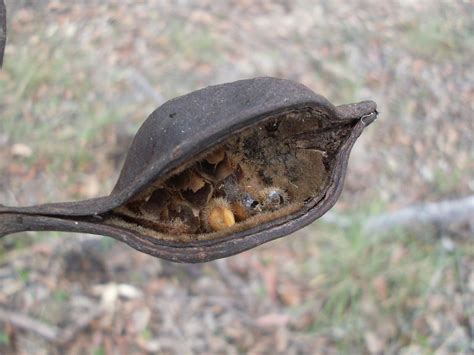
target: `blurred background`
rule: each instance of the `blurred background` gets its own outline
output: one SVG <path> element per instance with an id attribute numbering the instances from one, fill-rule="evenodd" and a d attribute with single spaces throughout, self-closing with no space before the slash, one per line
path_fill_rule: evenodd
<path id="1" fill-rule="evenodd" d="M 474 192 L 473 154 L 474 44 L 473 2 L 467 1 L 309 1 L 212 1 L 208 0 L 100 1 L 7 0 L 9 34 L 0 84 L 0 204 L 23 205 L 91 198 L 111 192 L 131 139 L 148 114 L 166 100 L 209 85 L 258 76 L 274 76 L 298 80 L 336 104 L 372 99 L 379 104 L 380 118 L 365 131 L 352 152 L 343 196 L 327 216 L 294 234 L 233 257 L 205 264 L 181 265 L 155 259 L 105 237 L 48 232 L 11 235 L 0 240 L 0 353 L 177 354 L 347 354 L 466 354 L 474 349 L 474 268 L 473 225 L 455 214 L 428 224 L 419 222 L 413 211 L 424 212 L 420 204 L 444 201 L 461 206 Z M 408 209 L 413 217 L 407 225 L 371 223 Z"/>

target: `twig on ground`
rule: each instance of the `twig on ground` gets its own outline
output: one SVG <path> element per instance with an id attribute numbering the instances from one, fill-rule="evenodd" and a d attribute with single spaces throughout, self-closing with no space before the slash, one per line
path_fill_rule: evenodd
<path id="1" fill-rule="evenodd" d="M 371 232 L 401 226 L 408 226 L 424 224 L 448 225 L 454 223 L 460 223 L 474 221 L 474 196 L 470 196 L 462 199 L 416 205 L 391 213 L 384 214 L 369 218 L 364 225 L 364 231 Z"/>
<path id="2" fill-rule="evenodd" d="M 103 309 L 97 308 L 83 315 L 82 315 L 77 318 L 76 323 L 64 329 L 60 329 L 56 327 L 48 325 L 40 321 L 19 313 L 7 311 L 0 309 L 0 321 L 8 322 L 13 326 L 36 334 L 49 341 L 59 345 L 64 345 L 70 342 L 79 332 L 88 327 L 91 322 L 103 313 Z"/>
<path id="3" fill-rule="evenodd" d="M 474 219 L 474 195 L 459 199 L 415 205 L 394 212 L 386 213 L 370 217 L 362 224 L 364 232 L 371 233 L 389 229 L 396 227 L 410 227 L 428 224 L 435 224 L 439 226 L 443 226 L 455 223 L 471 223 Z M 342 216 L 332 212 L 328 212 L 322 219 L 326 223 L 335 225 L 341 228 L 348 228 L 355 223 L 354 219 L 346 216 Z"/>
<path id="4" fill-rule="evenodd" d="M 58 328 L 51 326 L 39 321 L 19 313 L 6 311 L 0 309 L 0 320 L 5 322 L 9 322 L 13 326 L 34 333 L 49 341 L 56 342 L 58 338 Z"/>

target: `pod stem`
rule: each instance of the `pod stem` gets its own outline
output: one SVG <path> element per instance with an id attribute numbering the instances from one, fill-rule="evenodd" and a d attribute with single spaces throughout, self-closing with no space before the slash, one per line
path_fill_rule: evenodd
<path id="1" fill-rule="evenodd" d="M 0 238 L 10 234 L 28 231 L 66 231 L 71 230 L 61 223 L 66 221 L 64 219 L 37 215 L 32 215 L 17 213 L 0 213 Z M 68 220 L 69 224 L 72 222 Z"/>

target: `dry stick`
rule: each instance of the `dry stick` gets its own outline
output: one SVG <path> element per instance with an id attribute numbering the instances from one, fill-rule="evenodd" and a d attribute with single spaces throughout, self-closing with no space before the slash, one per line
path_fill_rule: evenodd
<path id="1" fill-rule="evenodd" d="M 369 218 L 364 225 L 364 231 L 369 232 L 373 232 L 400 226 L 404 227 L 409 226 L 423 224 L 429 224 L 448 225 L 454 223 L 460 223 L 469 222 L 474 220 L 474 195 L 468 197 L 456 200 L 451 200 L 439 202 L 422 204 L 408 207 L 398 211 Z"/>
<path id="2" fill-rule="evenodd" d="M 368 218 L 363 224 L 363 230 L 367 233 L 372 233 L 396 227 L 405 227 L 416 226 L 424 224 L 430 224 L 447 225 L 453 223 L 461 223 L 474 221 L 474 195 L 472 195 L 461 199 L 415 205 L 393 212 L 382 214 Z M 330 212 L 323 216 L 322 220 L 327 223 L 336 225 L 341 228 L 348 228 L 355 223 L 354 219 Z"/>
<path id="3" fill-rule="evenodd" d="M 48 325 L 42 322 L 19 313 L 7 311 L 0 309 L 0 321 L 9 322 L 12 326 L 34 333 L 51 342 L 61 345 L 69 343 L 80 331 L 89 326 L 92 321 L 100 316 L 105 311 L 101 308 L 97 308 L 88 313 L 79 317 L 76 323 L 62 330 L 56 327 Z"/>
<path id="4" fill-rule="evenodd" d="M 5 322 L 9 322 L 14 327 L 29 331 L 34 333 L 44 338 L 49 341 L 55 342 L 57 340 L 59 331 L 57 327 L 50 326 L 44 323 L 19 313 L 5 311 L 0 309 L 0 320 Z"/>

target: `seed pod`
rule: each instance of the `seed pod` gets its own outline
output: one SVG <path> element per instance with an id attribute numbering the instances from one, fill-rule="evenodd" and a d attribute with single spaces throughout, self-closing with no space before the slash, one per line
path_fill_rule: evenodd
<path id="1" fill-rule="evenodd" d="M 310 223 L 321 216 L 334 205 L 341 191 L 350 150 L 361 133 L 377 117 L 376 104 L 370 101 L 336 107 L 304 86 L 292 81 L 273 78 L 257 78 L 205 88 L 167 102 L 151 114 L 135 136 L 117 183 L 109 196 L 77 202 L 49 204 L 22 208 L 0 206 L 0 236 L 26 230 L 46 230 L 69 231 L 110 236 L 148 254 L 179 262 L 201 262 L 232 255 L 288 234 Z M 217 198 L 225 198 L 237 222 L 231 223 L 230 216 L 222 228 L 211 228 L 199 218 Z M 157 201 L 164 190 L 166 201 Z M 153 207 L 160 211 L 154 216 Z"/>

